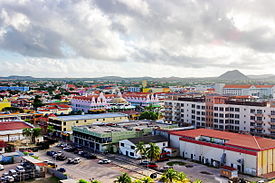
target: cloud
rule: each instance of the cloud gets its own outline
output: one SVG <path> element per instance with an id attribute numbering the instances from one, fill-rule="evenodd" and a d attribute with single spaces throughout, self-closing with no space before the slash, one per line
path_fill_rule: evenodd
<path id="1" fill-rule="evenodd" d="M 265 60 L 265 64 L 271 64 L 274 58 L 275 42 L 275 5 L 273 0 L 267 0 L 263 3 L 259 1 L 247 1 L 235 0 L 231 1 L 221 0 L 185 0 L 181 1 L 175 0 L 168 1 L 152 0 L 148 1 L 142 0 L 66 0 L 53 1 L 11 0 L 1 0 L 0 5 L 0 49 L 20 54 L 27 59 L 26 63 L 34 62 L 51 64 L 55 68 L 64 68 L 71 71 L 81 72 L 68 67 L 75 67 L 79 60 L 87 60 L 82 64 L 98 65 L 102 63 L 113 66 L 117 64 L 127 65 L 139 64 L 158 65 L 193 69 L 214 68 L 228 69 L 233 68 L 241 68 L 253 70 L 261 65 L 259 59 Z M 51 63 L 46 59 L 55 60 L 60 66 Z"/>

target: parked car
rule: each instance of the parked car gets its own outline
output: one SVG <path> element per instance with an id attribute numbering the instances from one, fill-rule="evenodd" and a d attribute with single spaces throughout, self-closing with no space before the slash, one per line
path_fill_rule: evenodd
<path id="1" fill-rule="evenodd" d="M 73 160 L 73 164 L 77 164 L 81 162 L 81 159 L 77 157 L 78 158 L 74 158 Z"/>
<path id="2" fill-rule="evenodd" d="M 56 170 L 60 172 L 62 173 L 65 173 L 66 171 L 66 169 L 64 168 L 60 168 Z"/>
<path id="3" fill-rule="evenodd" d="M 97 156 L 93 154 L 86 153 L 82 155 L 84 157 L 88 159 L 97 159 Z"/>
<path id="4" fill-rule="evenodd" d="M 63 154 L 59 155 L 58 155 L 54 158 L 57 160 L 63 161 L 67 159 L 67 157 Z"/>
<path id="5" fill-rule="evenodd" d="M 4 167 L 1 163 L 0 166 L 0 171 L 4 170 Z"/>
<path id="6" fill-rule="evenodd" d="M 147 165 L 151 162 L 150 161 L 144 160 L 140 162 L 140 165 Z"/>
<path id="7" fill-rule="evenodd" d="M 111 160 L 107 159 L 101 159 L 103 160 L 99 160 L 98 163 L 99 164 L 107 164 L 111 163 Z"/>
<path id="8" fill-rule="evenodd" d="M 58 166 L 56 164 L 52 162 L 48 162 L 47 166 L 52 168 L 56 168 Z"/>
<path id="9" fill-rule="evenodd" d="M 15 170 L 20 173 L 26 172 L 25 171 L 25 170 L 23 166 L 17 166 Z"/>
<path id="10" fill-rule="evenodd" d="M 76 148 L 70 146 L 66 146 L 68 147 L 63 148 L 64 151 L 71 152 L 75 151 Z"/>
<path id="11" fill-rule="evenodd" d="M 71 158 L 68 158 L 67 164 L 68 163 L 69 164 L 73 164 L 73 160 L 75 159 Z"/>
<path id="12" fill-rule="evenodd" d="M 54 151 L 48 151 L 45 153 L 49 156 L 53 156 L 58 153 Z"/>
<path id="13" fill-rule="evenodd" d="M 16 170 L 12 169 L 11 170 L 10 168 L 9 173 L 10 176 L 17 175 L 17 174 Z"/>
<path id="14" fill-rule="evenodd" d="M 5 181 L 9 183 L 13 183 L 15 180 L 13 176 L 5 176 Z"/>

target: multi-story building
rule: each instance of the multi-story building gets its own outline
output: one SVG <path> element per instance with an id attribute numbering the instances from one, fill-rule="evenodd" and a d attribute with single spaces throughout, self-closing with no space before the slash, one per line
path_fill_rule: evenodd
<path id="1" fill-rule="evenodd" d="M 275 98 L 275 85 L 225 85 L 223 88 L 223 95 L 233 95 L 238 96 L 249 95 L 261 98 Z"/>
<path id="2" fill-rule="evenodd" d="M 242 134 L 220 131 L 209 129 L 194 129 L 196 130 L 174 131 L 170 132 L 170 145 L 175 148 L 179 149 L 181 157 L 187 158 L 193 160 L 198 161 L 204 164 L 217 167 L 228 166 L 237 169 L 239 172 L 255 176 L 259 176 L 265 174 L 270 173 L 275 171 L 275 140 L 260 137 L 256 137 L 251 135 Z"/>
<path id="3" fill-rule="evenodd" d="M 213 96 L 200 97 L 196 98 L 179 98 L 176 100 L 171 100 L 165 101 L 165 120 L 180 124 L 181 125 L 193 125 L 198 128 L 211 128 L 221 130 L 225 130 L 237 132 L 244 132 L 261 135 L 275 135 L 275 102 L 254 102 L 239 100 L 234 100 L 227 97 L 219 96 Z"/>
<path id="4" fill-rule="evenodd" d="M 63 116 L 55 117 L 49 117 L 49 120 L 48 125 L 53 126 L 56 131 L 56 135 L 61 136 L 61 135 L 68 136 L 72 131 L 72 127 L 74 126 L 78 126 L 95 124 L 114 123 L 129 121 L 128 116 L 127 114 L 121 113 L 104 113 L 100 114 L 96 114 L 76 115 Z"/>
<path id="5" fill-rule="evenodd" d="M 72 127 L 73 132 L 72 137 L 73 142 L 81 146 L 86 146 L 84 147 L 92 149 L 95 151 L 101 151 L 99 152 L 110 151 L 117 152 L 119 147 L 119 141 L 131 138 L 135 138 L 140 137 L 151 134 L 154 129 L 165 129 L 174 128 L 176 125 L 155 122 L 149 121 L 131 121 L 127 122 L 123 122 L 114 124 L 94 125 L 96 124 L 91 125 L 77 126 Z"/>
<path id="6" fill-rule="evenodd" d="M 43 115 L 55 114 L 56 115 L 66 115 L 70 114 L 70 113 L 72 110 L 71 106 L 63 104 L 48 104 L 48 105 L 41 107 L 40 106 L 37 110 L 37 112 L 44 114 Z"/>

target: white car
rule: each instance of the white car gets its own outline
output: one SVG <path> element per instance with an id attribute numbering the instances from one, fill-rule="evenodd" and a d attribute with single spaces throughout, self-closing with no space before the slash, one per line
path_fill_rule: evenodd
<path id="1" fill-rule="evenodd" d="M 4 167 L 1 163 L 0 166 L 0 171 L 4 170 Z"/>
<path id="2" fill-rule="evenodd" d="M 107 164 L 111 163 L 111 160 L 107 159 L 101 159 L 103 160 L 99 160 L 98 163 L 99 164 Z"/>
<path id="3" fill-rule="evenodd" d="M 25 170 L 23 166 L 17 166 L 15 170 L 20 173 L 26 172 L 25 171 Z"/>

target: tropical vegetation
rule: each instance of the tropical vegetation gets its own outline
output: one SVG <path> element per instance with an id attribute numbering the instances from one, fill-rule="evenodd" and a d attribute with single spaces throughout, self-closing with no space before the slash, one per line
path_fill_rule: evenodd
<path id="1" fill-rule="evenodd" d="M 36 143 L 36 138 L 40 136 L 41 136 L 41 130 L 42 132 L 41 128 L 24 128 L 23 131 L 23 136 L 29 137 L 31 139 L 31 143 Z"/>

